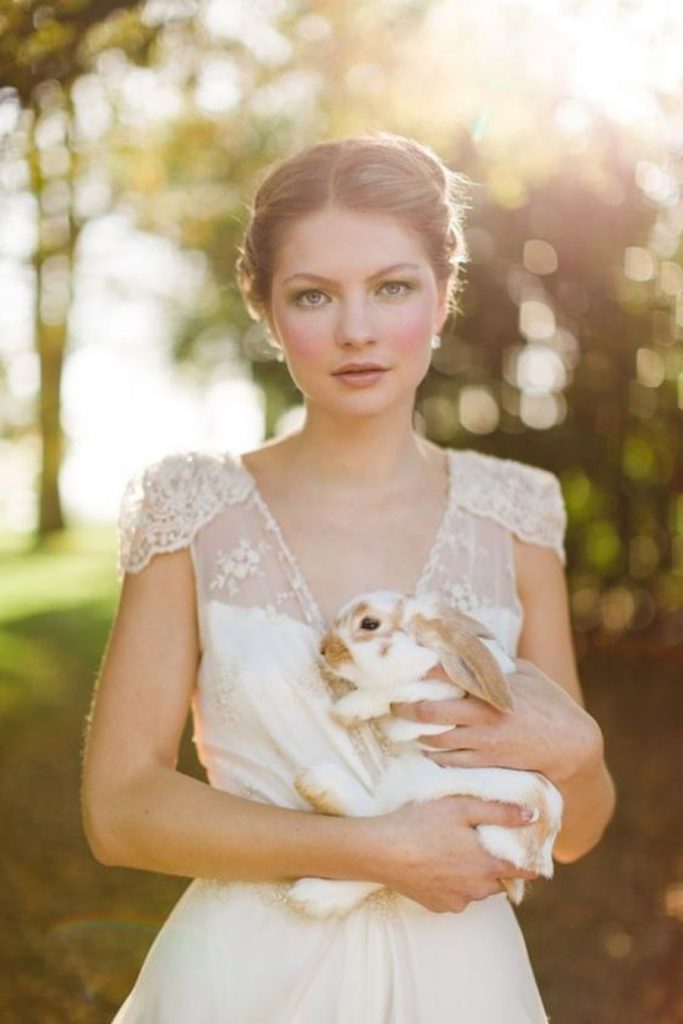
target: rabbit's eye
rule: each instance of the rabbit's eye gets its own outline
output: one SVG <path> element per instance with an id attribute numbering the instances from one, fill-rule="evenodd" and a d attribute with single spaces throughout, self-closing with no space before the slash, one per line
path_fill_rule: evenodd
<path id="1" fill-rule="evenodd" d="M 378 628 L 380 624 L 380 620 L 374 617 L 366 616 L 361 620 L 360 624 L 360 628 L 368 630 L 374 630 Z"/>

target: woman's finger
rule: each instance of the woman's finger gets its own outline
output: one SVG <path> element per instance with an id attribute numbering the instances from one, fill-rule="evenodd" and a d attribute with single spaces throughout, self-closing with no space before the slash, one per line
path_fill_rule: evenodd
<path id="1" fill-rule="evenodd" d="M 445 751 L 469 749 L 478 749 L 482 741 L 481 731 L 473 726 L 461 725 L 445 732 L 434 734 L 426 734 L 418 737 L 419 742 L 423 745 L 423 749 L 431 749 L 439 751 Z"/>
<path id="2" fill-rule="evenodd" d="M 486 760 L 478 751 L 470 749 L 463 749 L 459 750 L 437 751 L 431 752 L 424 750 L 426 756 L 442 767 L 475 767 L 486 766 Z"/>
<path id="3" fill-rule="evenodd" d="M 397 702 L 390 705 L 392 713 L 400 717 L 422 722 L 455 726 L 493 723 L 501 713 L 492 708 L 484 702 L 472 696 L 467 699 L 449 699 L 434 701 L 426 700 L 413 703 Z"/>
<path id="4" fill-rule="evenodd" d="M 469 824 L 473 826 L 482 825 L 496 825 L 513 828 L 527 825 L 538 817 L 538 812 L 530 806 L 494 800 L 484 800 L 473 797 L 466 807 L 468 815 Z"/>
<path id="5" fill-rule="evenodd" d="M 416 737 L 422 749 L 435 750 L 449 750 L 461 748 L 464 744 L 464 738 L 463 733 L 469 730 L 463 726 L 437 734 L 426 734 Z"/>

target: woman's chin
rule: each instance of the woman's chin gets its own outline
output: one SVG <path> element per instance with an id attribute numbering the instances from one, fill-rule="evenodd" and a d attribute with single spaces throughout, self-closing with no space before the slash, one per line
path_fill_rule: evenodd
<path id="1" fill-rule="evenodd" d="M 372 395 L 366 392 L 360 391 L 354 395 L 335 396 L 315 394 L 311 392 L 303 394 L 308 406 L 316 408 L 328 415 L 342 418 L 355 419 L 371 416 L 375 417 L 396 412 L 397 407 L 404 406 L 411 415 L 415 400 L 415 388 L 405 392 L 380 395 L 376 393 Z"/>

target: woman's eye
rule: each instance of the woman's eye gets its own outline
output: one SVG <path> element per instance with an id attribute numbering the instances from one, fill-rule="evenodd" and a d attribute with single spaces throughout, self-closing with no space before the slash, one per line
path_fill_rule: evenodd
<path id="1" fill-rule="evenodd" d="M 295 304 L 306 307 L 320 306 L 324 304 L 320 301 L 308 302 L 310 301 L 301 301 L 308 297 L 313 296 L 321 297 L 325 294 L 322 291 L 314 289 L 309 289 L 309 290 L 302 292 L 295 296 Z"/>
<path id="2" fill-rule="evenodd" d="M 324 300 L 327 298 L 325 293 L 317 289 L 309 289 L 294 296 L 294 304 L 302 308 L 317 308 L 327 304 Z M 397 298 L 405 296 L 414 290 L 414 286 L 408 282 L 402 281 L 388 281 L 381 284 L 380 291 L 384 291 L 384 294 L 391 298 Z"/>
<path id="3" fill-rule="evenodd" d="M 391 289 L 386 293 L 392 297 L 397 297 L 406 294 L 412 290 L 412 286 L 408 282 L 398 281 L 387 281 L 381 287 L 385 289 Z"/>

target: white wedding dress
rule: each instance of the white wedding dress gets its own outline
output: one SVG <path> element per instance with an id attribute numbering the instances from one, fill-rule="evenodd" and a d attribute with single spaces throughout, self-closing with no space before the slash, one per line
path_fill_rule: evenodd
<path id="1" fill-rule="evenodd" d="M 156 937 L 133 988 L 115 1018 L 115 1024 L 541 1024 L 546 1018 L 517 920 L 504 894 L 470 903 L 464 912 L 438 914 L 385 888 L 344 918 L 312 920 L 287 903 L 287 883 L 249 883 L 196 879 L 190 883 Z M 189 547 L 195 572 L 202 651 L 192 705 L 194 740 L 211 785 L 249 799 L 309 811 L 291 783 L 298 769 L 318 760 L 337 760 L 371 786 L 385 755 L 375 730 L 367 724 L 348 732 L 329 715 L 333 697 L 317 668 L 317 645 L 326 623 L 277 523 L 249 471 L 237 455 L 183 452 L 171 454 L 133 476 L 125 490 L 119 522 L 119 573 L 140 571 L 155 554 Z M 545 470 L 469 451 L 448 451 L 450 473 L 447 505 L 415 591 L 438 590 L 457 607 L 487 623 L 509 655 L 515 654 L 522 616 L 514 578 L 512 533 L 526 541 L 554 548 L 564 564 L 565 509 L 557 477 Z"/>

